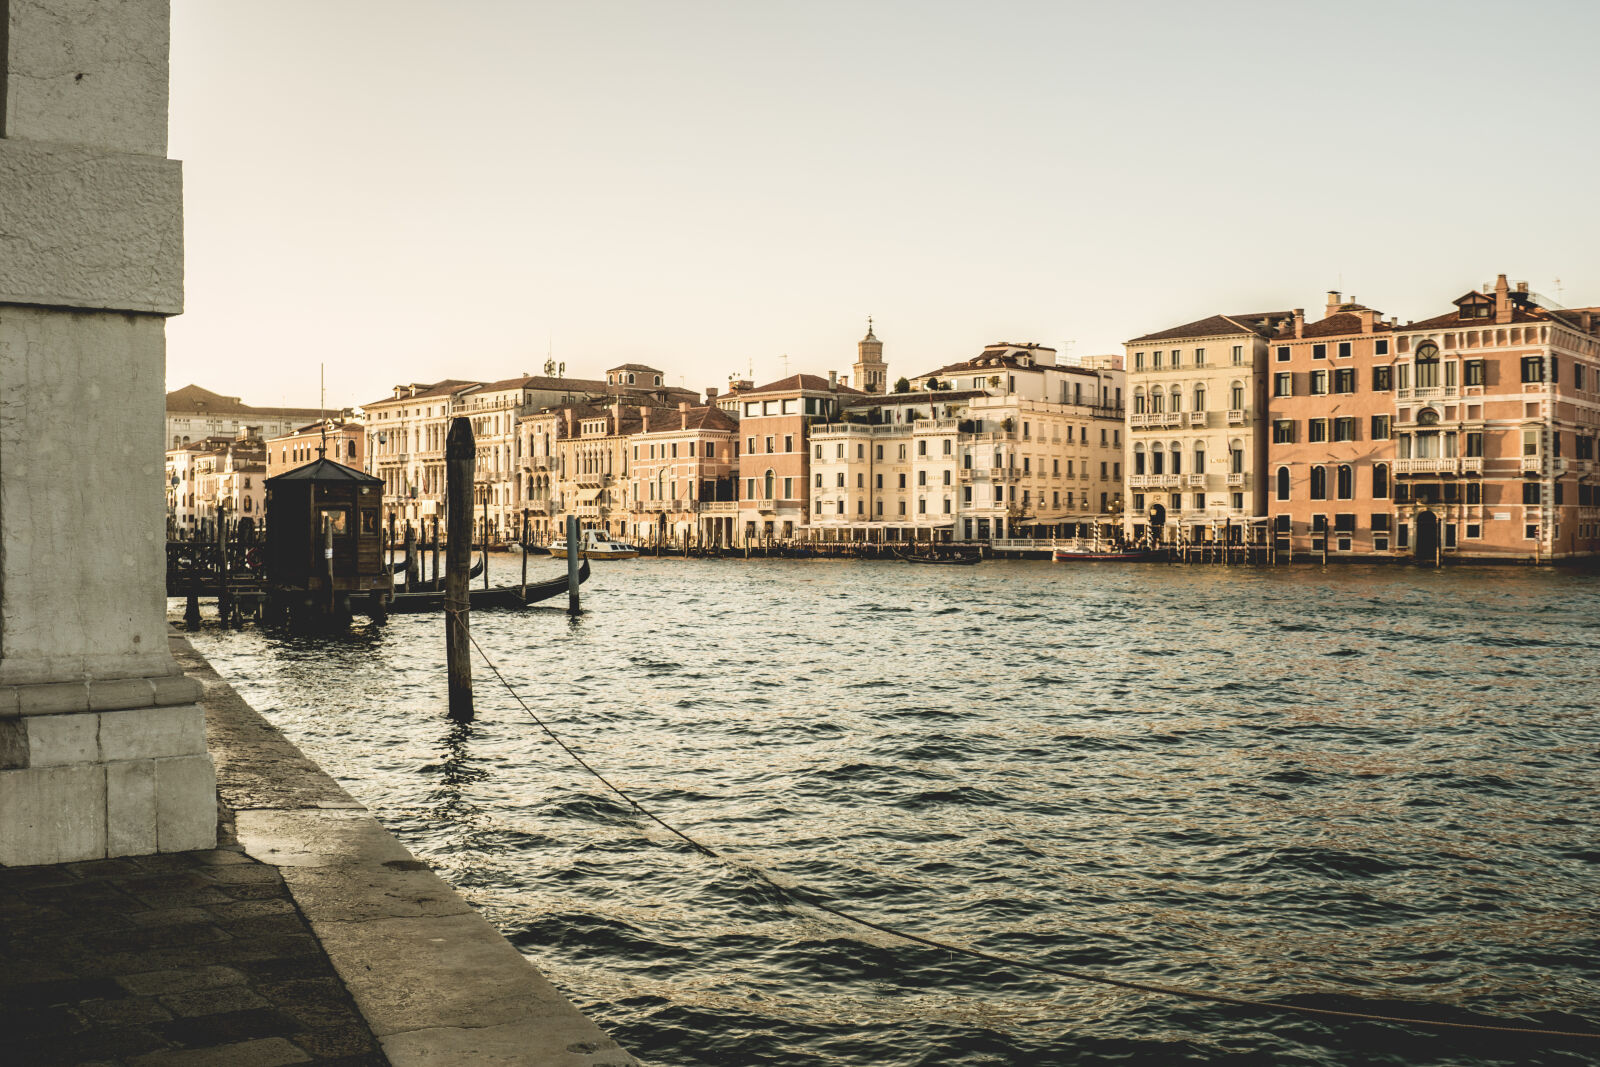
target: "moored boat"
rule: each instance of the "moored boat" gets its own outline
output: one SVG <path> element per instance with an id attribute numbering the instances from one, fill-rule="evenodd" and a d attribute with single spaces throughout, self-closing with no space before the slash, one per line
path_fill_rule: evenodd
<path id="1" fill-rule="evenodd" d="M 1091 562 L 1096 561 L 1119 562 L 1135 562 L 1153 559 L 1155 554 L 1145 549 L 1108 547 L 1100 549 L 1075 549 L 1057 548 L 1052 551 L 1052 562 Z"/>
<path id="2" fill-rule="evenodd" d="M 639 548 L 626 541 L 612 537 L 604 531 L 595 529 L 584 529 L 581 534 L 579 547 L 580 559 L 612 560 L 631 559 L 639 555 Z M 551 556 L 564 560 L 568 555 L 568 545 L 565 537 L 557 537 L 548 548 Z"/>
<path id="3" fill-rule="evenodd" d="M 940 555 L 920 555 L 897 552 L 896 557 L 906 562 L 920 564 L 953 565 L 972 565 L 981 562 L 982 557 L 976 554 L 963 553 Z"/>
<path id="4" fill-rule="evenodd" d="M 568 580 L 565 574 L 555 578 L 528 583 L 525 589 L 520 585 L 500 586 L 467 590 L 471 608 L 475 610 L 495 608 L 520 609 L 537 602 L 556 597 L 568 591 Z M 396 614 L 404 614 L 443 611 L 445 594 L 442 590 L 417 592 L 395 592 L 388 604 L 388 612 Z M 579 568 L 578 579 L 580 584 L 590 576 L 590 564 L 585 560 Z"/>

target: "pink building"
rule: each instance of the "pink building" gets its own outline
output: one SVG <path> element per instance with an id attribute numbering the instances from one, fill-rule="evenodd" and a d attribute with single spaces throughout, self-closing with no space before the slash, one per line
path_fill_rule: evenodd
<path id="1" fill-rule="evenodd" d="M 737 462 L 735 450 L 739 421 L 713 404 L 697 407 L 681 402 L 676 410 L 641 409 L 642 427 L 631 439 L 631 499 L 633 503 L 632 535 L 641 544 L 683 544 L 692 539 L 696 544 L 733 545 L 737 510 Z"/>
<path id="2" fill-rule="evenodd" d="M 866 395 L 841 383 L 832 371 L 826 379 L 806 374 L 797 374 L 767 385 L 738 393 L 740 453 L 739 457 L 740 496 L 736 529 L 742 543 L 794 538 L 809 518 L 809 457 L 807 433 L 810 424 L 836 419 L 842 404 Z"/>

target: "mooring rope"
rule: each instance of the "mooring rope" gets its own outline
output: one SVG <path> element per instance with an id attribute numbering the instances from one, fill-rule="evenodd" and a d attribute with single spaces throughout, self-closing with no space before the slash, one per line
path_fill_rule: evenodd
<path id="1" fill-rule="evenodd" d="M 1320 1017 L 1537 1037 L 1600 1040 L 1600 1033 L 1437 1020 L 1305 1006 L 1114 978 L 1106 975 L 1073 970 L 1001 955 L 928 937 L 877 922 L 849 912 L 804 887 L 782 884 L 752 863 L 724 854 L 701 842 L 651 812 L 589 764 L 560 737 L 524 701 L 469 630 L 468 638 L 487 666 L 535 724 L 573 760 L 636 811 L 705 856 L 743 868 L 781 894 L 850 923 L 909 942 L 1006 966 L 1082 982 L 1198 1001 Z"/>

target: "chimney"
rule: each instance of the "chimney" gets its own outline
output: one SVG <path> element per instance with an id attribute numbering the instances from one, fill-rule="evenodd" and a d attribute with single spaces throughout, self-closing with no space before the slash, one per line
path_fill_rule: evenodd
<path id="1" fill-rule="evenodd" d="M 1297 308 L 1292 310 L 1292 323 L 1293 337 L 1298 338 L 1303 337 L 1304 321 L 1304 309 Z"/>
<path id="2" fill-rule="evenodd" d="M 1341 292 L 1331 290 L 1327 292 L 1327 301 L 1325 313 L 1325 317 L 1330 316 L 1336 313 L 1340 304 L 1342 303 Z"/>
<path id="3" fill-rule="evenodd" d="M 1511 322 L 1513 318 L 1513 306 L 1510 296 L 1510 289 L 1506 275 L 1502 273 L 1498 275 L 1494 288 L 1495 304 L 1495 322 L 1501 324 Z"/>
<path id="4" fill-rule="evenodd" d="M 1372 333 L 1375 325 L 1381 318 L 1380 314 L 1372 309 L 1363 308 L 1358 309 L 1356 313 L 1360 321 L 1362 333 Z"/>
<path id="5" fill-rule="evenodd" d="M 829 384 L 828 389 L 836 391 L 838 388 L 838 376 L 836 371 L 830 369 L 829 374 Z"/>
<path id="6" fill-rule="evenodd" d="M 650 428 L 649 407 L 645 405 L 640 405 L 638 409 L 641 421 L 641 432 L 650 432 Z"/>
<path id="7" fill-rule="evenodd" d="M 1516 291 L 1520 293 L 1527 293 L 1529 290 L 1529 283 L 1526 281 L 1520 281 L 1516 283 Z"/>
<path id="8" fill-rule="evenodd" d="M 680 416 L 680 430 L 687 430 L 688 415 L 691 405 L 686 401 L 680 401 L 678 405 L 678 409 Z"/>
<path id="9" fill-rule="evenodd" d="M 707 387 L 705 391 L 708 405 L 712 404 L 718 395 L 718 387 Z"/>
<path id="10" fill-rule="evenodd" d="M 569 406 L 563 410 L 565 425 L 565 437 L 570 440 L 576 436 L 574 430 L 574 410 Z"/>

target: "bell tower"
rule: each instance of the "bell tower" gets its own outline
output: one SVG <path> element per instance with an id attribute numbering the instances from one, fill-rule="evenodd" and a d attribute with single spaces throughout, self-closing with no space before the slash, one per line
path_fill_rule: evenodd
<path id="1" fill-rule="evenodd" d="M 867 334 L 858 343 L 858 359 L 854 365 L 854 381 L 863 392 L 871 394 L 882 394 L 887 392 L 887 366 L 882 357 L 883 343 L 874 336 L 871 318 L 869 316 Z"/>

